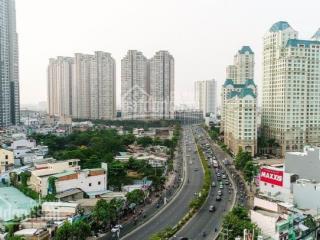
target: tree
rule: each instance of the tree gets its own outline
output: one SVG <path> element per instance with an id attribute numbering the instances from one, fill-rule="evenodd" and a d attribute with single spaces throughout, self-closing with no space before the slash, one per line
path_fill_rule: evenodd
<path id="1" fill-rule="evenodd" d="M 91 230 L 90 225 L 86 223 L 83 221 L 78 221 L 71 224 L 71 223 L 67 221 L 59 228 L 58 229 L 56 235 L 54 239 L 57 240 L 83 240 L 88 239 L 86 238 L 90 236 L 90 232 Z"/>
<path id="2" fill-rule="evenodd" d="M 30 177 L 31 177 L 31 173 L 29 172 L 21 172 L 19 176 L 20 178 L 21 183 L 23 187 L 27 187 L 27 183 Z"/>
<path id="3" fill-rule="evenodd" d="M 239 147 L 239 150 L 235 158 L 235 167 L 238 169 L 243 170 L 247 162 L 252 161 L 252 158 L 249 152 L 243 151 L 241 147 Z"/>
<path id="4" fill-rule="evenodd" d="M 251 222 L 249 217 L 248 216 L 248 211 L 244 208 L 239 206 L 235 206 L 224 218 L 222 227 L 223 229 L 227 229 L 229 231 L 229 235 L 228 238 L 230 239 L 234 239 L 238 236 L 240 236 L 243 234 L 243 230 L 246 229 L 250 231 L 254 230 L 257 234 L 258 228 L 252 223 Z"/>
<path id="5" fill-rule="evenodd" d="M 91 234 L 91 229 L 90 225 L 83 221 L 78 221 L 72 224 L 73 239 L 78 240 L 84 240 L 88 238 Z"/>
<path id="6" fill-rule="evenodd" d="M 98 224 L 100 226 L 104 228 L 106 227 L 109 222 L 111 218 L 110 210 L 110 206 L 106 200 L 102 199 L 100 199 L 96 204 L 92 213 L 92 215 L 95 220 Z"/>
<path id="7" fill-rule="evenodd" d="M 48 184 L 49 194 L 51 194 L 55 195 L 56 193 L 56 182 L 57 178 L 52 176 L 51 175 L 48 179 Z"/>
<path id="8" fill-rule="evenodd" d="M 150 137 L 146 136 L 144 137 L 138 138 L 137 143 L 138 144 L 144 147 L 146 147 L 153 144 L 153 139 Z"/>
<path id="9" fill-rule="evenodd" d="M 26 239 L 20 236 L 12 236 L 7 239 L 9 240 L 23 240 Z"/>
<path id="10" fill-rule="evenodd" d="M 57 231 L 54 239 L 57 240 L 68 240 L 72 239 L 73 234 L 72 231 L 73 233 L 72 225 L 69 221 L 65 222 L 60 228 L 59 227 Z"/>
<path id="11" fill-rule="evenodd" d="M 114 198 L 110 201 L 109 206 L 110 204 L 110 208 L 112 211 L 111 216 L 111 220 L 117 220 L 120 216 L 124 207 L 125 202 L 124 199 L 116 198 Z"/>
<path id="12" fill-rule="evenodd" d="M 253 161 L 247 161 L 243 169 L 244 177 L 247 182 L 251 182 L 253 178 L 253 177 L 257 175 L 258 170 L 257 166 L 254 165 Z"/>
<path id="13" fill-rule="evenodd" d="M 139 204 L 141 204 L 144 200 L 144 198 L 145 196 L 143 191 L 139 189 L 137 189 L 127 193 L 126 196 L 127 200 L 129 204 L 134 203 L 138 205 Z"/>

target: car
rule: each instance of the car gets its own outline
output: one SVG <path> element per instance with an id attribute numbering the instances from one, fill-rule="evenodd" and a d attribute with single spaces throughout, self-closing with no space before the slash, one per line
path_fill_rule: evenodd
<path id="1" fill-rule="evenodd" d="M 220 190 L 217 192 L 218 196 L 221 196 L 222 195 L 222 191 Z"/>
<path id="2" fill-rule="evenodd" d="M 224 188 L 223 185 L 219 185 L 221 186 L 218 188 L 223 189 Z"/>
<path id="3" fill-rule="evenodd" d="M 216 183 L 214 182 L 213 181 L 211 186 L 213 187 L 216 187 Z"/>
<path id="4" fill-rule="evenodd" d="M 214 212 L 216 210 L 215 206 L 211 205 L 210 204 L 209 211 L 210 212 Z"/>
<path id="5" fill-rule="evenodd" d="M 225 182 L 225 185 L 229 185 L 229 181 L 227 179 Z"/>
<path id="6" fill-rule="evenodd" d="M 195 168 L 194 171 L 199 171 L 199 169 L 197 168 Z"/>
<path id="7" fill-rule="evenodd" d="M 226 175 L 224 173 L 222 176 L 223 179 L 226 179 Z"/>
<path id="8" fill-rule="evenodd" d="M 221 201 L 221 196 L 217 195 L 219 196 L 216 196 L 216 201 Z"/>

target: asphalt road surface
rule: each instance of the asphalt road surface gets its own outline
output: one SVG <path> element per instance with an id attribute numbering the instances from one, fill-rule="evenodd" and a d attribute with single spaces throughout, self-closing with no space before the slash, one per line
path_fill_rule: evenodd
<path id="1" fill-rule="evenodd" d="M 222 224 L 223 216 L 229 211 L 232 204 L 233 199 L 234 195 L 234 190 L 229 192 L 229 185 L 224 185 L 223 193 L 221 202 L 216 200 L 217 193 L 219 189 L 219 186 L 216 174 L 214 168 L 211 168 L 212 174 L 212 181 L 216 182 L 216 187 L 212 187 L 207 200 L 197 214 L 192 218 L 190 222 L 179 231 L 176 235 L 179 237 L 188 237 L 188 239 L 196 240 L 201 239 L 214 239 L 215 235 L 217 235 Z M 207 136 L 200 127 L 195 127 L 196 131 L 202 138 L 204 142 L 209 143 Z M 217 157 L 218 162 L 222 162 L 224 159 L 224 155 L 222 156 L 220 151 L 217 152 L 211 148 L 215 156 Z M 209 208 L 212 204 L 216 208 L 215 212 L 209 212 Z M 225 181 L 223 178 L 222 180 L 223 184 Z M 208 155 L 205 153 L 206 157 Z M 221 172 L 221 168 L 219 171 Z"/>
<path id="2" fill-rule="evenodd" d="M 163 210 L 156 215 L 144 224 L 140 226 L 135 230 L 131 232 L 120 239 L 127 240 L 131 240 L 135 239 L 144 240 L 148 240 L 152 234 L 154 234 L 168 227 L 172 227 L 177 224 L 188 211 L 189 209 L 189 204 L 194 197 L 195 193 L 199 192 L 202 186 L 203 178 L 203 172 L 199 157 L 196 151 L 196 145 L 193 138 L 192 131 L 190 127 L 184 127 L 183 132 L 183 144 L 185 147 L 183 153 L 183 157 L 185 165 L 186 170 L 184 184 L 181 189 L 181 190 L 171 202 L 167 203 Z"/>

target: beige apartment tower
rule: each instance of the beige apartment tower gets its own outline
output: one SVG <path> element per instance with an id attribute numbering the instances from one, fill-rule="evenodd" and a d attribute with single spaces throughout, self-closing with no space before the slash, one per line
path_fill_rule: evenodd
<path id="1" fill-rule="evenodd" d="M 319 102 L 320 98 L 320 50 L 319 31 L 309 40 L 302 40 L 298 39 L 298 33 L 286 21 L 281 21 L 274 24 L 264 36 L 263 47 L 263 85 L 262 108 L 262 119 L 263 135 L 268 139 L 274 139 L 280 146 L 280 153 L 283 157 L 286 151 L 302 151 L 305 144 L 314 145 L 320 145 L 320 106 Z"/>
<path id="2" fill-rule="evenodd" d="M 115 62 L 110 53 L 98 51 L 93 55 L 76 53 L 74 57 L 59 57 L 56 59 L 50 59 L 48 69 L 48 96 L 49 114 L 56 116 L 70 116 L 77 119 L 114 119 L 116 116 L 116 77 Z"/>

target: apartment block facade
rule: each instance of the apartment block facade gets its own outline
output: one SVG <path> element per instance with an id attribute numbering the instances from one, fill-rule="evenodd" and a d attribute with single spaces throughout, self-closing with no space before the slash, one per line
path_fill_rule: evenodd
<path id="1" fill-rule="evenodd" d="M 134 50 L 129 50 L 126 55 L 121 61 L 121 101 L 122 119 L 141 119 L 148 118 L 149 87 L 148 78 L 148 61 L 141 51 Z"/>
<path id="2" fill-rule="evenodd" d="M 174 57 L 167 51 L 159 51 L 149 60 L 140 52 L 136 50 L 129 50 L 127 54 L 121 61 L 121 89 L 122 119 L 174 119 Z"/>
<path id="3" fill-rule="evenodd" d="M 0 63 L 0 111 L 0 128 L 3 128 L 12 125 L 18 124 L 20 121 L 20 106 L 19 83 L 19 63 L 18 40 L 18 35 L 16 31 L 16 23 L 15 0 L 0 0 Z"/>
<path id="4" fill-rule="evenodd" d="M 281 146 L 281 155 L 284 156 L 286 151 L 302 151 L 305 144 L 316 145 L 320 144 L 320 73 L 320 30 L 309 40 L 302 40 L 298 39 L 298 32 L 293 29 L 287 22 L 281 21 L 274 24 L 264 36 L 263 49 L 263 85 L 262 108 L 262 124 L 264 136 L 269 139 L 273 139 Z"/>
<path id="5" fill-rule="evenodd" d="M 216 82 L 213 78 L 212 80 L 198 81 L 196 81 L 194 86 L 195 92 L 195 100 L 196 108 L 202 110 L 205 117 L 206 116 L 210 114 L 216 114 L 217 102 L 217 86 Z"/>
<path id="6" fill-rule="evenodd" d="M 234 154 L 237 154 L 240 147 L 245 151 L 250 152 L 253 157 L 257 152 L 257 88 L 253 80 L 254 74 L 254 54 L 249 46 L 243 46 L 237 53 L 234 58 L 234 64 L 228 66 L 226 70 L 227 78 L 222 88 L 221 99 L 222 104 L 221 121 L 221 132 L 223 132 L 224 142 Z"/>
<path id="7" fill-rule="evenodd" d="M 74 57 L 59 57 L 55 59 L 50 59 L 48 69 L 48 98 L 49 114 L 56 116 L 69 116 L 80 119 L 114 119 L 116 116 L 116 75 L 115 62 L 110 53 L 98 51 L 93 55 L 76 53 Z"/>

